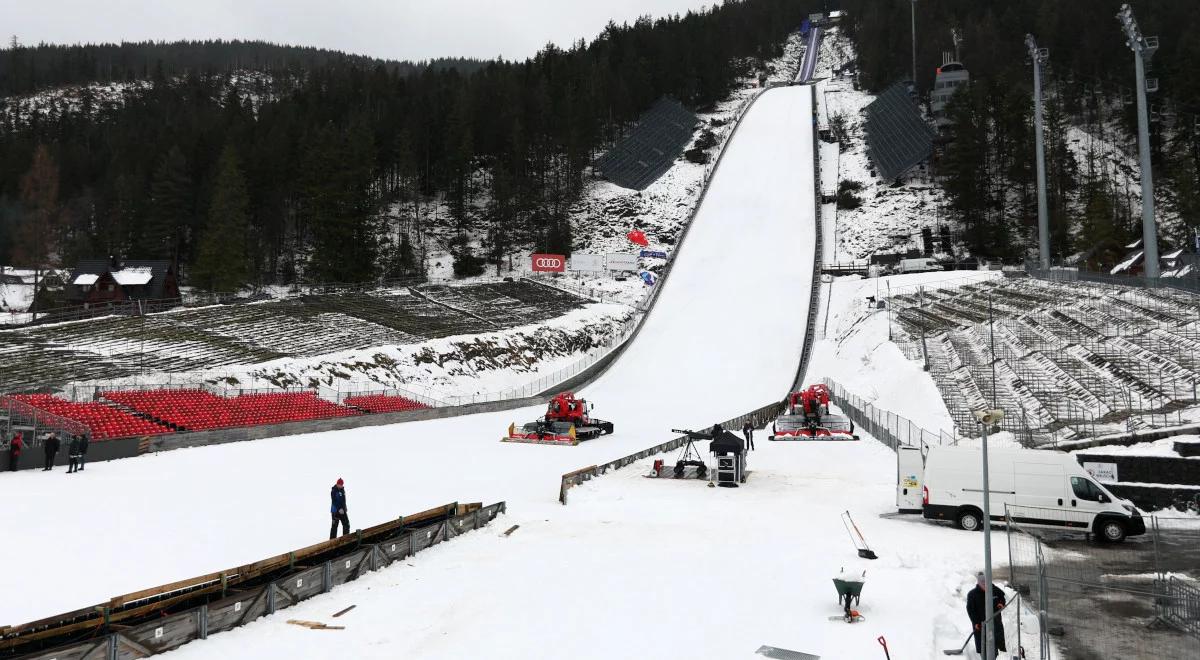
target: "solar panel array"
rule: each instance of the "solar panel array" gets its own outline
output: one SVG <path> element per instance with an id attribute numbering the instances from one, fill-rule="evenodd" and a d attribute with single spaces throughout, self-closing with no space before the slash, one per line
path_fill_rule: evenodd
<path id="1" fill-rule="evenodd" d="M 934 132 L 922 118 L 919 107 L 909 94 L 906 83 L 896 83 L 889 87 L 873 102 L 866 107 L 866 120 L 865 124 L 868 156 L 878 169 L 883 179 L 896 179 L 913 167 L 929 158 L 932 153 Z"/>
<path id="2" fill-rule="evenodd" d="M 606 153 L 594 162 L 605 178 L 622 187 L 642 191 L 664 174 L 690 141 L 698 120 L 695 114 L 675 100 L 663 97 L 642 116 L 633 130 Z"/>

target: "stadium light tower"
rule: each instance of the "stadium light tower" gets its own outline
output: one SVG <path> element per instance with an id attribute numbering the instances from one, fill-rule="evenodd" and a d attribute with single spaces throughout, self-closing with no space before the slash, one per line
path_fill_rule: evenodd
<path id="1" fill-rule="evenodd" d="M 1159 278 L 1159 263 L 1154 206 L 1146 92 L 1157 91 L 1157 79 L 1145 79 L 1145 61 L 1152 57 L 1159 45 L 1157 37 L 1143 38 L 1129 4 L 1123 4 L 1117 16 L 1126 34 L 1126 44 L 1135 54 L 1136 88 L 1141 176 L 1142 204 L 1144 273 L 1147 278 Z"/>
<path id="2" fill-rule="evenodd" d="M 911 17 L 912 55 L 912 78 L 914 90 L 916 92 L 917 84 L 916 64 L 917 56 L 916 25 L 915 20 L 915 7 L 918 0 L 911 0 Z"/>
<path id="3" fill-rule="evenodd" d="M 1048 55 L 1047 49 L 1039 49 L 1035 39 L 1031 34 L 1027 34 L 1025 40 L 1032 62 L 1034 78 L 1035 135 L 1036 153 L 1037 195 L 1039 242 L 1039 266 L 1045 271 L 1050 269 L 1050 245 L 1047 202 L 1043 118 L 1043 103 L 1041 83 L 1041 66 Z"/>

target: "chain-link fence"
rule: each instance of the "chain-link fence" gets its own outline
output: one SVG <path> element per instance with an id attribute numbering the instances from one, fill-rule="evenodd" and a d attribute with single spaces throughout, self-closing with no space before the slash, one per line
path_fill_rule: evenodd
<path id="1" fill-rule="evenodd" d="M 1007 534 L 1010 562 L 1010 581 L 1039 612 L 1041 636 L 1039 654 L 1029 658 L 1091 659 L 1096 658 L 1200 658 L 1200 519 L 1148 516 L 1146 533 L 1119 543 L 1101 543 L 1080 533 L 1070 534 L 1037 528 L 1012 521 L 1028 514 L 1006 507 Z"/>
<path id="2" fill-rule="evenodd" d="M 836 381 L 827 378 L 822 381 L 830 388 L 831 399 L 857 426 L 894 450 L 900 445 L 919 446 L 953 445 L 957 443 L 957 437 L 943 431 L 935 433 L 922 428 L 906 418 L 890 411 L 875 407 L 872 403 L 848 391 Z"/>

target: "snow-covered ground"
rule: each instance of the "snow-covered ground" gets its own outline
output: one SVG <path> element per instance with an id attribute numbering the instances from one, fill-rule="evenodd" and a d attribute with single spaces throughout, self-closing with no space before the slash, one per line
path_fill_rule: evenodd
<path id="1" fill-rule="evenodd" d="M 1082 454 L 1115 455 L 1147 457 L 1184 458 L 1200 461 L 1200 456 L 1186 457 L 1181 457 L 1174 447 L 1176 442 L 1183 442 L 1194 443 L 1200 440 L 1200 435 L 1180 435 L 1154 441 L 1138 443 L 1131 445 L 1111 445 L 1073 451 L 1070 453 Z"/>
<path id="2" fill-rule="evenodd" d="M 890 276 L 878 278 L 839 277 L 824 285 L 821 315 L 818 319 L 818 338 L 813 347 L 809 373 L 833 379 L 855 394 L 879 407 L 906 417 L 928 431 L 953 433 L 954 426 L 944 402 L 931 376 L 923 371 L 921 363 L 907 358 L 896 344 L 889 340 L 889 311 L 869 305 L 868 299 L 885 300 L 889 295 L 924 285 L 952 282 L 962 284 L 998 277 L 998 271 L 948 271 Z"/>
<path id="3" fill-rule="evenodd" d="M 322 539 L 328 523 L 327 489 L 338 476 L 346 479 L 353 525 L 363 527 L 449 501 L 509 501 L 512 512 L 554 508 L 561 473 L 629 454 L 671 438 L 670 427 L 702 427 L 775 401 L 789 389 L 803 344 L 812 262 L 793 256 L 807 254 L 813 239 L 813 185 L 810 93 L 807 88 L 793 87 L 768 90 L 744 119 L 656 305 L 633 344 L 601 379 L 582 393 L 596 405 L 595 415 L 615 422 L 616 434 L 570 448 L 498 442 L 510 422 L 530 420 L 544 411 L 538 408 L 182 450 L 106 463 L 78 475 L 32 471 L 0 474 L 0 500 L 22 504 L 1 509 L 0 520 L 10 547 L 37 548 L 39 566 L 70 567 L 61 571 L 5 571 L 0 578 L 0 622 L 17 623 L 107 600 L 114 595 L 247 563 Z M 753 322 L 753 310 L 772 310 L 769 333 Z M 561 595 L 545 593 L 547 603 Z"/>
<path id="4" fill-rule="evenodd" d="M 884 636 L 893 659 L 932 659 L 960 646 L 970 630 L 963 604 L 982 560 L 982 536 L 922 521 L 918 516 L 878 517 L 894 511 L 895 454 L 871 438 L 856 442 L 765 442 L 760 435 L 757 449 L 749 455 L 749 480 L 738 489 L 705 488 L 705 482 L 646 478 L 652 458 L 571 490 L 568 507 L 549 501 L 513 505 L 495 524 L 245 627 L 184 647 L 169 657 L 182 659 L 227 656 L 267 658 L 537 658 L 753 658 L 763 644 L 819 655 L 823 660 L 862 660 L 884 656 L 876 638 Z M 841 614 L 832 578 L 842 572 L 859 578 L 866 572 L 859 610 L 866 620 L 852 625 L 828 619 Z M 879 560 L 859 559 L 839 516 L 848 509 Z M 288 619 L 335 622 L 347 630 L 329 634 L 285 624 Z M 999 568 L 1008 560 L 1003 542 L 997 542 L 994 561 Z M 1015 610 L 1008 614 L 1009 648 L 1015 648 Z M 355 610 L 333 621 L 330 615 L 352 604 Z M 501 535 L 511 525 L 521 525 L 510 537 Z"/>
<path id="5" fill-rule="evenodd" d="M 631 305 L 613 303 L 592 303 L 545 321 L 494 332 L 452 336 L 409 344 L 396 344 L 330 353 L 311 358 L 291 357 L 255 364 L 225 366 L 189 372 L 151 372 L 96 381 L 78 380 L 71 385 L 86 389 L 91 386 L 126 385 L 131 387 L 164 384 L 204 383 L 247 389 L 283 387 L 327 387 L 334 390 L 355 391 L 390 388 L 403 389 L 446 404 L 460 403 L 464 398 L 484 400 L 524 387 L 531 395 L 552 385 L 556 374 L 589 364 L 595 357 L 604 354 L 636 320 Z M 178 341 L 149 341 L 143 346 L 149 352 L 178 350 Z"/>

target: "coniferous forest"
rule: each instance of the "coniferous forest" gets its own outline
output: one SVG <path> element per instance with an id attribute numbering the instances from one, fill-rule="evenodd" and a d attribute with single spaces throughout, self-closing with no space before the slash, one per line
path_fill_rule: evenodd
<path id="1" fill-rule="evenodd" d="M 723 4 L 705 12 L 607 27 L 595 40 L 562 48 L 550 45 L 525 62 L 441 60 L 419 64 L 388 62 L 338 53 L 249 42 L 150 43 L 115 46 L 25 46 L 14 40 L 0 57 L 0 264 L 69 267 L 79 258 L 95 256 L 174 259 L 186 284 L 223 292 L 247 285 L 296 282 L 354 282 L 419 275 L 417 209 L 435 199 L 443 200 L 459 236 L 454 249 L 456 273 L 477 273 L 516 245 L 569 254 L 572 240 L 566 210 L 581 192 L 589 163 L 660 96 L 669 95 L 700 110 L 727 96 L 736 78 L 764 59 L 778 56 L 783 43 L 811 9 L 792 0 L 749 0 Z M 85 86 L 77 102 L 55 106 L 51 92 L 65 85 Z M 397 204 L 403 217 L 396 227 L 381 227 L 381 208 Z M 28 111 L 23 99 L 49 94 L 52 111 Z M 93 88 L 118 88 L 118 103 L 93 98 Z M 487 200 L 484 214 L 467 212 L 473 200 Z M 481 251 L 467 243 L 467 235 L 486 236 Z"/>
<path id="2" fill-rule="evenodd" d="M 1048 201 L 1054 260 L 1080 253 L 1091 266 L 1112 265 L 1125 251 L 1124 245 L 1141 237 L 1140 202 L 1127 191 L 1139 185 L 1136 171 L 1117 177 L 1097 165 L 1102 155 L 1069 144 L 1068 128 L 1075 127 L 1118 147 L 1133 163 L 1137 162 L 1134 56 L 1116 17 L 1121 1 L 1051 2 L 1043 0 L 917 0 L 917 93 L 927 100 L 944 51 L 953 51 L 952 28 L 962 35 L 961 59 L 972 75 L 970 88 L 957 94 L 948 111 L 955 123 L 933 169 L 950 197 L 950 214 L 962 223 L 966 245 L 975 255 L 1019 259 L 1036 247 L 1037 224 L 1031 66 L 1024 40 L 1028 32 L 1050 53 L 1043 75 Z M 1200 221 L 1200 67 L 1200 5 L 1191 0 L 1131 1 L 1142 35 L 1160 37 L 1160 48 L 1150 61 L 1146 76 L 1158 79 L 1159 91 L 1149 95 L 1152 156 L 1161 241 L 1186 246 Z M 912 76 L 911 0 L 844 0 L 839 4 L 851 13 L 848 28 L 856 44 L 861 85 L 874 92 Z"/>

